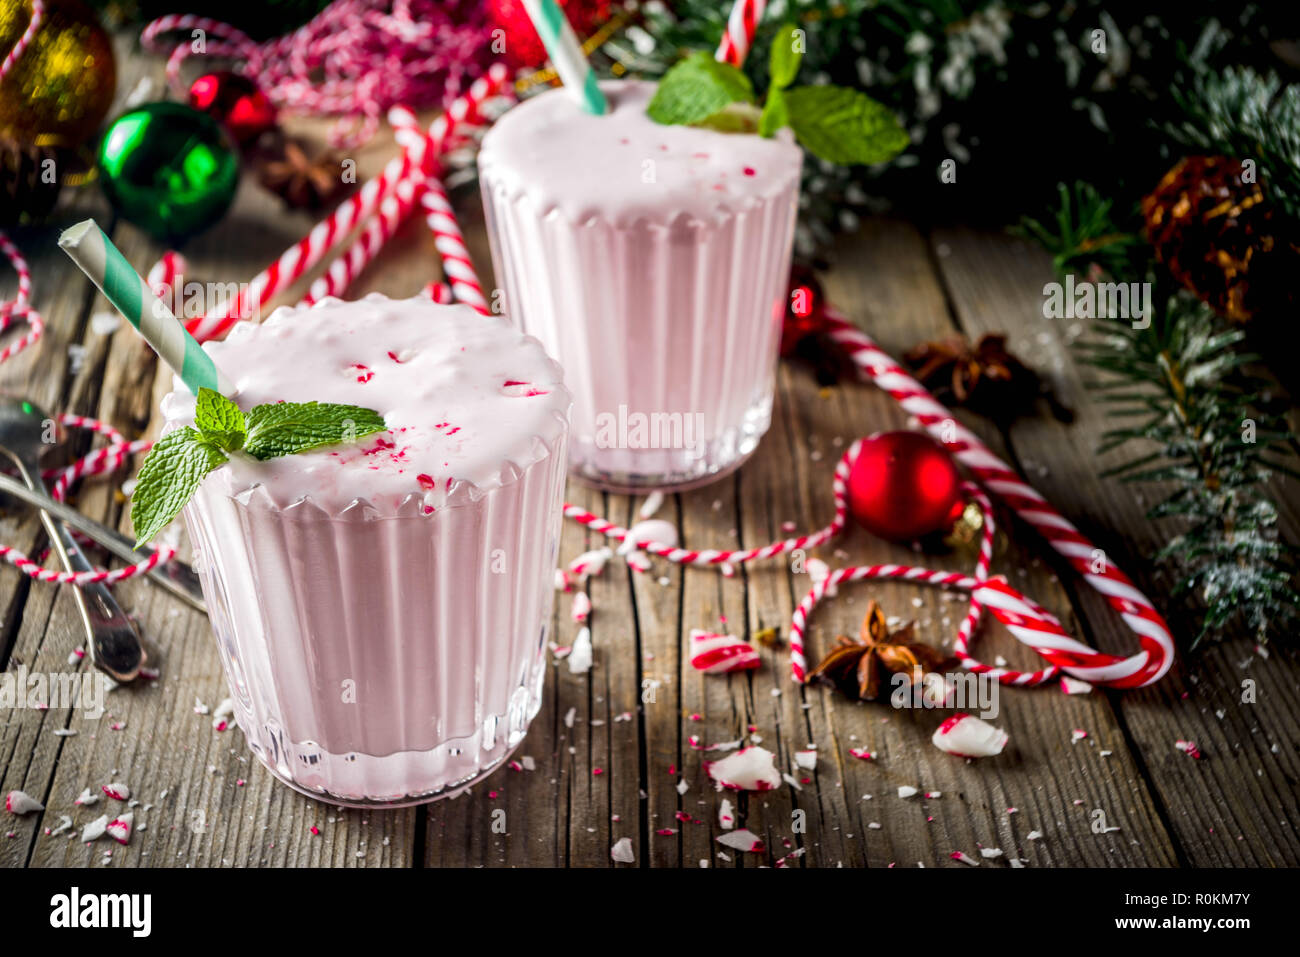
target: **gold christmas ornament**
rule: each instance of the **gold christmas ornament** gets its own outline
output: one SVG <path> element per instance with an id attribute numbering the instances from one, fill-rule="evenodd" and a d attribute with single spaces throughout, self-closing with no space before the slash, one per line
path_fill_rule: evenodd
<path id="1" fill-rule="evenodd" d="M 110 38 L 87 7 L 77 0 L 45 0 L 45 16 L 31 42 L 0 83 L 0 131 L 17 140 L 32 142 L 40 135 L 69 146 L 83 142 L 98 129 L 110 105 L 115 90 L 116 67 Z M 0 0 L 0 60 L 7 55 L 32 21 L 31 0 Z"/>

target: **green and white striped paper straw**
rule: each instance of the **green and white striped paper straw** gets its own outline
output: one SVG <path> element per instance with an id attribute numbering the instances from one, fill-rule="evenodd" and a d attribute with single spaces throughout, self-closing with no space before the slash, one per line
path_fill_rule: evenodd
<path id="1" fill-rule="evenodd" d="M 160 357 L 179 375 L 195 396 L 203 386 L 227 396 L 234 395 L 234 386 L 162 301 L 155 296 L 145 280 L 130 265 L 92 218 L 68 228 L 60 235 L 59 245 L 143 337 Z"/>
<path id="2" fill-rule="evenodd" d="M 555 0 L 524 0 L 525 7 L 564 86 L 577 96 L 586 111 L 601 116 L 609 111 L 607 103 L 592 69 L 569 23 Z"/>

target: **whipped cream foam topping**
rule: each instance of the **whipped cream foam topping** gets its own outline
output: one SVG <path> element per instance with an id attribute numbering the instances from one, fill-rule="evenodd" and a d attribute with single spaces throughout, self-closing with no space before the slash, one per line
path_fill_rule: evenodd
<path id="1" fill-rule="evenodd" d="M 465 306 L 442 306 L 425 299 L 393 300 L 375 294 L 353 303 L 328 298 L 307 309 L 278 309 L 261 324 L 239 323 L 225 341 L 205 343 L 204 349 L 236 385 L 234 399 L 245 411 L 262 403 L 314 401 L 351 404 L 376 410 L 389 428 L 355 442 L 260 462 L 240 453 L 205 479 L 231 496 L 261 488 L 281 508 L 306 499 L 333 513 L 361 500 L 386 513 L 407 505 L 426 513 L 508 483 L 522 469 L 554 451 L 563 434 L 570 401 L 560 370 L 535 339 L 522 335 L 502 316 L 485 317 Z M 168 429 L 193 423 L 194 397 L 178 382 L 162 404 Z"/>
<path id="2" fill-rule="evenodd" d="M 554 208 L 579 222 L 593 215 L 622 226 L 639 219 L 666 223 L 683 214 L 705 222 L 720 212 L 734 212 L 789 187 L 799 174 L 802 154 L 785 130 L 774 138 L 655 123 L 645 112 L 656 88 L 654 83 L 628 80 L 600 82 L 611 109 L 604 116 L 587 113 L 561 88 L 532 97 L 506 113 L 485 135 L 478 161 L 480 169 L 501 184 L 510 197 L 525 195 L 544 212 Z"/>

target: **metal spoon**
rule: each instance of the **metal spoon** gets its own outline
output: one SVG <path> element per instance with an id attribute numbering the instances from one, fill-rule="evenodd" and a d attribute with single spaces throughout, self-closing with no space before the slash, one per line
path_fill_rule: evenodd
<path id="1" fill-rule="evenodd" d="M 146 658 L 139 633 L 104 584 L 99 583 L 72 588 L 88 638 L 88 645 L 94 665 L 118 682 L 129 682 L 137 676 Z M 39 456 L 46 444 L 42 441 L 51 418 L 31 402 L 10 397 L 0 397 L 0 450 L 15 463 L 23 481 L 29 488 L 48 496 L 39 467 Z M 55 520 L 49 512 L 41 509 L 40 516 L 63 566 L 71 573 L 95 571 L 64 524 Z"/>
<path id="2" fill-rule="evenodd" d="M 146 545 L 136 549 L 128 537 L 87 517 L 75 509 L 29 488 L 9 475 L 0 474 L 0 492 L 14 497 L 51 513 L 54 517 L 78 530 L 114 554 L 131 564 L 152 558 L 154 551 Z M 152 568 L 147 574 L 167 590 L 200 611 L 206 613 L 206 606 L 197 574 L 191 566 L 176 559 Z"/>

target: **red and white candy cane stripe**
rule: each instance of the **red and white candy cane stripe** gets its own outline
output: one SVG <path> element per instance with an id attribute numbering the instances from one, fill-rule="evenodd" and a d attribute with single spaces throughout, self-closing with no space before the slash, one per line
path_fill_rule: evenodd
<path id="1" fill-rule="evenodd" d="M 398 183 L 395 194 L 386 198 L 380 205 L 379 210 L 345 252 L 332 261 L 323 274 L 316 279 L 298 305 L 309 306 L 328 296 L 341 296 L 411 214 L 427 187 L 425 180 L 406 179 Z"/>
<path id="2" fill-rule="evenodd" d="M 440 304 L 449 304 L 455 301 L 449 284 L 439 281 L 431 281 L 421 290 L 421 294 Z"/>
<path id="3" fill-rule="evenodd" d="M 49 495 L 57 501 L 63 501 L 71 485 L 84 476 L 115 472 L 133 454 L 146 450 L 153 444 L 147 440 L 125 441 L 113 427 L 97 420 L 71 415 L 59 416 L 61 424 L 92 430 L 111 437 L 118 436 L 107 446 L 95 450 L 63 468 L 46 471 L 43 476 L 51 482 Z M 35 580 L 46 582 L 79 585 L 101 583 L 109 584 L 146 573 L 176 555 L 174 547 L 162 546 L 146 560 L 112 571 L 100 569 L 88 572 L 74 573 L 49 569 L 17 549 L 0 543 L 0 558 Z"/>
<path id="4" fill-rule="evenodd" d="M 455 298 L 485 315 L 491 314 L 487 301 L 478 280 L 466 245 L 445 190 L 440 180 L 432 177 L 420 201 L 427 213 L 427 223 L 435 238 L 435 245 L 442 258 L 444 270 Z"/>
<path id="5" fill-rule="evenodd" d="M 742 65 L 752 45 L 756 30 L 765 10 L 766 0 L 736 0 L 729 15 L 726 27 L 715 55 L 716 60 L 738 66 Z"/>
<path id="6" fill-rule="evenodd" d="M 170 250 L 165 252 L 149 271 L 147 281 L 150 288 L 161 300 L 179 314 L 181 310 L 183 290 L 174 288 L 178 280 L 188 267 L 185 258 L 178 252 Z"/>
<path id="7" fill-rule="evenodd" d="M 761 664 L 761 657 L 751 645 L 736 636 L 709 632 L 693 628 L 689 634 L 689 659 L 692 667 L 708 674 L 722 674 L 736 671 L 757 669 Z"/>
<path id="8" fill-rule="evenodd" d="M 0 81 L 4 78 L 16 62 L 23 54 L 39 29 L 45 14 L 45 5 L 43 0 L 31 0 L 32 12 L 28 25 L 17 41 L 0 64 Z"/>
<path id="9" fill-rule="evenodd" d="M 442 258 L 444 272 L 448 279 L 452 294 L 458 301 L 465 303 L 485 315 L 489 313 L 486 299 L 478 280 L 466 245 L 443 185 L 435 175 L 431 174 L 425 180 L 420 201 L 426 212 L 427 223 L 435 238 L 435 247 Z M 403 105 L 389 110 L 388 119 L 393 126 L 399 143 L 409 142 L 411 136 L 418 135 L 415 115 Z"/>
<path id="10" fill-rule="evenodd" d="M 953 415 L 865 334 L 829 305 L 825 311 L 831 338 L 846 350 L 864 376 L 893 397 L 898 404 L 950 450 L 986 489 L 1033 527 L 1061 554 L 1092 588 L 1102 594 L 1140 640 L 1140 652 L 1127 658 L 1100 653 L 1076 643 L 1068 647 L 1060 642 L 1059 626 L 1041 629 L 1041 643 L 1029 640 L 1037 634 L 1032 624 L 1012 632 L 1052 662 L 1080 679 L 1120 688 L 1140 687 L 1160 679 L 1173 664 L 1174 639 L 1163 617 L 1120 569 L 1103 556 L 1098 564 L 1096 547 L 1008 465 L 997 458 L 974 434 L 957 422 Z"/>
<path id="11" fill-rule="evenodd" d="M 401 155 L 391 160 L 380 174 L 343 202 L 324 220 L 250 281 L 246 290 L 207 313 L 187 323 L 187 329 L 201 341 L 222 336 L 254 307 L 258 311 L 273 298 L 295 283 L 347 238 L 350 233 L 376 210 L 384 198 L 415 170 L 431 173 L 435 162 L 459 124 L 473 125 L 482 121 L 480 108 L 485 101 L 499 94 L 508 83 L 510 70 L 502 64 L 494 64 L 422 134 L 408 138 Z"/>
<path id="12" fill-rule="evenodd" d="M 0 249 L 17 274 L 18 284 L 14 299 L 0 303 L 0 333 L 6 331 L 14 321 L 23 320 L 29 329 L 27 333 L 0 350 L 0 364 L 13 357 L 39 340 L 44 332 L 44 319 L 30 304 L 31 277 L 28 265 L 20 250 L 12 243 L 4 231 L 0 229 Z"/>
<path id="13" fill-rule="evenodd" d="M 186 34 L 167 59 L 167 77 L 177 97 L 187 95 L 180 74 L 183 60 L 198 53 L 235 61 L 234 68 L 254 81 L 281 111 L 341 117 L 328 132 L 332 145 L 351 147 L 365 142 L 377 129 L 383 110 L 396 103 L 409 103 L 418 107 L 442 107 L 455 95 L 491 54 L 485 39 L 489 24 L 486 6 L 461 0 L 335 0 L 299 29 L 259 44 L 232 26 L 204 17 L 176 13 L 151 22 L 144 30 L 141 41 L 149 49 L 163 53 L 168 47 L 163 35 L 178 32 Z M 194 44 L 195 31 L 202 31 L 203 45 Z"/>
<path id="14" fill-rule="evenodd" d="M 789 551 L 814 548 L 833 538 L 843 530 L 847 517 L 847 481 L 852 461 L 861 445 L 859 441 L 852 444 L 835 469 L 833 480 L 833 490 L 835 513 L 831 523 L 814 533 L 794 537 L 755 548 L 739 550 L 695 550 L 649 541 L 634 543 L 638 550 L 662 557 L 677 563 L 701 566 L 710 566 L 739 563 L 768 558 Z M 577 506 L 565 502 L 563 509 L 564 516 L 619 542 L 627 542 L 629 530 Z"/>

